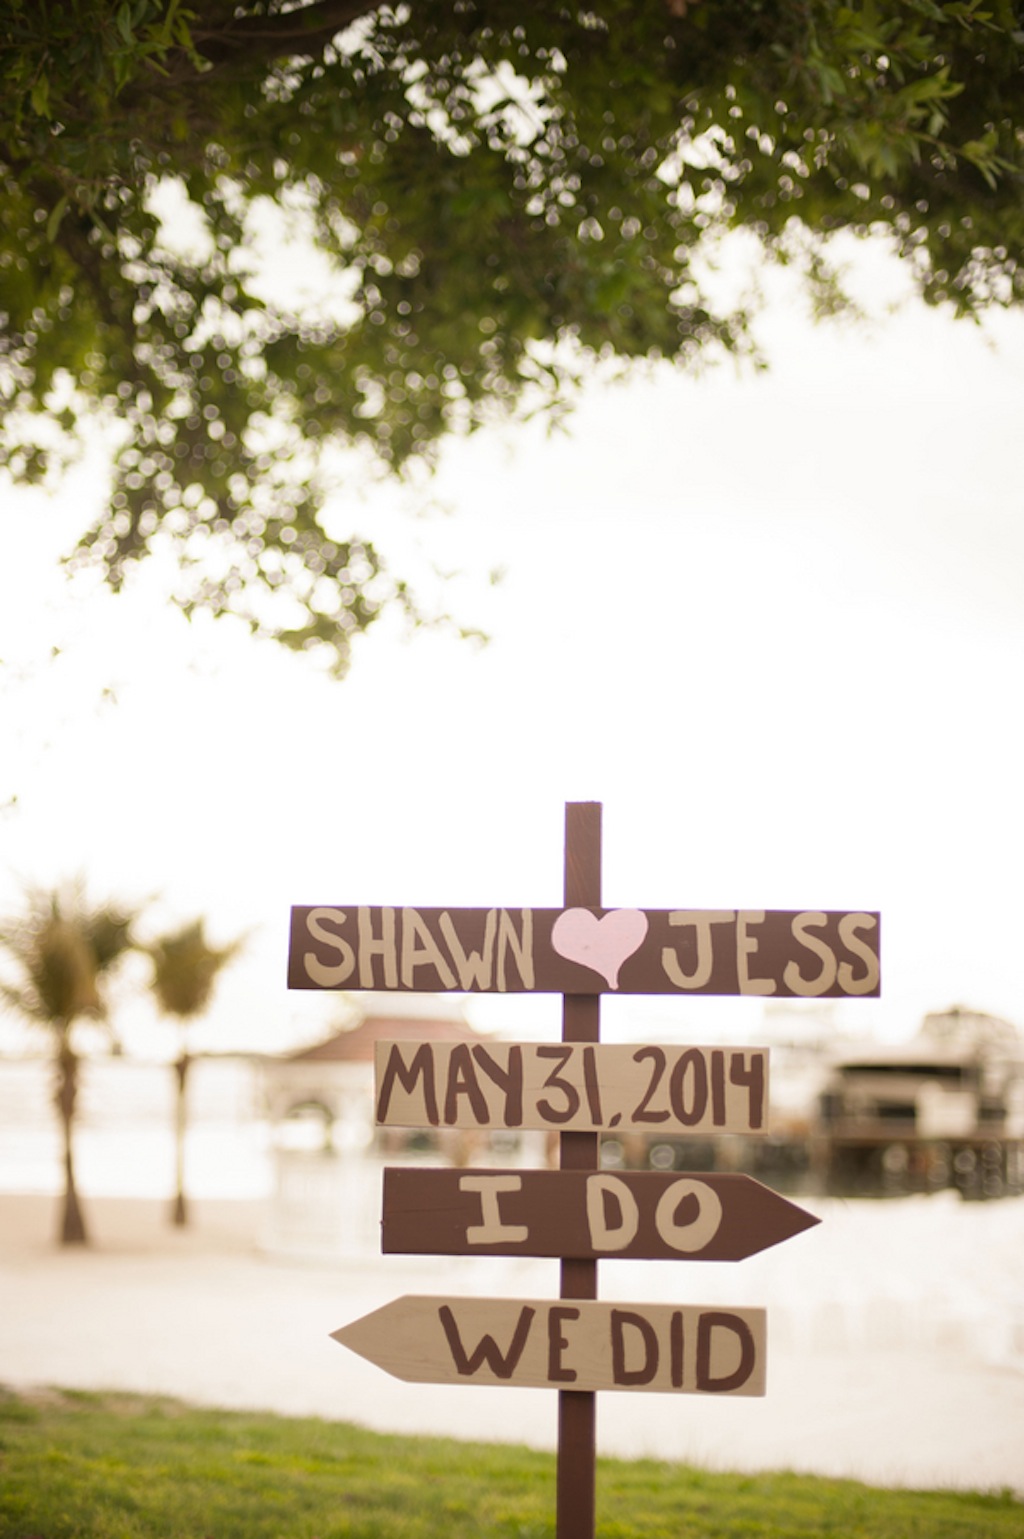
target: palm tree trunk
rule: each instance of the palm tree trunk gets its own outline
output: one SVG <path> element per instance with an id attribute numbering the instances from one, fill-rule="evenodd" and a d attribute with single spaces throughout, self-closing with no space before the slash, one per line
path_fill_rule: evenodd
<path id="1" fill-rule="evenodd" d="M 88 1245 L 88 1237 L 75 1179 L 73 1135 L 78 1086 L 78 1060 L 71 1048 L 65 1030 L 61 1035 L 57 1064 L 57 1082 L 55 1099 L 62 1126 L 65 1182 L 60 1240 L 61 1245 Z"/>
<path id="2" fill-rule="evenodd" d="M 174 1065 L 177 1081 L 175 1132 L 176 1187 L 171 1216 L 174 1226 L 184 1226 L 189 1222 L 185 1193 L 184 1164 L 185 1139 L 187 1119 L 186 1093 L 187 1077 L 191 1061 L 188 1054 L 184 1052 Z"/>

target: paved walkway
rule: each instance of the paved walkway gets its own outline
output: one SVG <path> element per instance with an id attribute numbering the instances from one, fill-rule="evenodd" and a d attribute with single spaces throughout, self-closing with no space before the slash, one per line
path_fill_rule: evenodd
<path id="1" fill-rule="evenodd" d="M 739 1265 L 608 1262 L 601 1267 L 601 1296 L 637 1301 L 768 1305 L 768 1394 L 764 1400 L 606 1393 L 597 1407 L 600 1452 L 677 1459 L 720 1468 L 783 1468 L 850 1476 L 888 1485 L 1024 1488 L 1024 1200 L 971 1209 L 937 1199 L 906 1204 L 817 1205 L 826 1223 Z M 267 1214 L 260 1203 L 197 1202 L 190 1231 L 174 1231 L 159 1204 L 141 1200 L 93 1199 L 86 1204 L 94 1242 L 86 1252 L 55 1247 L 56 1200 L 0 1194 L 0 1383 L 159 1392 L 206 1404 L 355 1420 L 375 1428 L 554 1446 L 556 1397 L 547 1390 L 401 1384 L 329 1340 L 329 1332 L 405 1292 L 554 1297 L 558 1263 L 547 1261 L 354 1256 L 311 1262 L 261 1252 Z"/>

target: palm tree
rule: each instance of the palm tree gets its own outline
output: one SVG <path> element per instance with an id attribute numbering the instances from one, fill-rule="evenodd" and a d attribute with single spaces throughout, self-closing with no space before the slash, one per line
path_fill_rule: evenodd
<path id="1" fill-rule="evenodd" d="M 106 1019 L 104 986 L 116 963 L 133 944 L 131 928 L 136 916 L 114 904 L 90 905 L 80 881 L 51 891 L 29 890 L 26 912 L 0 929 L 0 945 L 14 961 L 20 976 L 16 982 L 0 983 L 0 995 L 28 1019 L 49 1028 L 53 1035 L 55 1073 L 54 1098 L 62 1129 L 65 1187 L 60 1240 L 63 1245 L 87 1244 L 88 1236 L 76 1183 L 74 1161 L 74 1133 L 79 1081 L 79 1057 L 73 1042 L 73 1025 L 83 1017 Z"/>
<path id="2" fill-rule="evenodd" d="M 187 1209 L 184 1186 L 184 1150 L 187 1112 L 186 1099 L 188 1073 L 192 1060 L 187 1048 L 187 1028 L 190 1022 L 202 1014 L 209 1004 L 217 978 L 222 969 L 239 952 L 244 940 L 240 938 L 221 948 L 212 947 L 205 937 L 205 920 L 199 918 L 145 947 L 154 965 L 151 986 L 161 1012 L 177 1018 L 182 1028 L 181 1052 L 174 1064 L 177 1084 L 175 1129 L 176 1171 L 176 1188 L 171 1221 L 178 1226 L 187 1224 Z"/>

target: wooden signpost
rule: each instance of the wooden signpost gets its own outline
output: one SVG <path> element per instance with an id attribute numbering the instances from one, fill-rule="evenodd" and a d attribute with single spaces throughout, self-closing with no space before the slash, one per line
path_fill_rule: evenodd
<path id="1" fill-rule="evenodd" d="M 388 1169 L 384 1173 L 382 1245 L 387 1253 L 560 1257 L 560 1299 L 547 1300 L 402 1297 L 333 1333 L 335 1339 L 404 1381 L 550 1387 L 558 1390 L 557 1539 L 593 1539 L 595 1531 L 595 1392 L 611 1390 L 750 1396 L 765 1393 L 765 1311 L 598 1301 L 598 1259 L 739 1260 L 799 1233 L 818 1220 L 745 1175 L 601 1171 L 599 1134 L 610 1129 L 676 1136 L 767 1131 L 768 1059 L 766 1049 L 600 1044 L 600 996 L 603 992 L 828 997 L 877 996 L 880 987 L 879 915 L 871 912 L 604 909 L 601 894 L 601 808 L 596 802 L 566 805 L 563 909 L 469 909 L 321 906 L 293 908 L 287 980 L 297 989 L 562 993 L 560 1044 L 383 1042 L 376 1053 L 376 1121 L 383 1126 L 477 1129 L 545 1129 L 559 1134 L 559 1169 L 549 1171 Z"/>

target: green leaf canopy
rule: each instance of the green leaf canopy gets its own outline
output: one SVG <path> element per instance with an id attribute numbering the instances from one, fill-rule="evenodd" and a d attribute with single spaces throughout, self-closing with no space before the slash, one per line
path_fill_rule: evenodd
<path id="1" fill-rule="evenodd" d="M 343 668 L 350 640 L 389 604 L 416 605 L 368 539 L 338 528 L 322 511 L 335 446 L 357 446 L 394 471 L 431 457 L 443 435 L 518 412 L 558 412 L 593 359 L 666 359 L 685 366 L 713 350 L 751 351 L 747 314 L 711 297 L 702 258 L 723 231 L 749 230 L 771 256 L 799 264 L 819 304 L 836 303 L 827 239 L 841 230 L 886 235 L 926 297 L 968 315 L 1024 297 L 1022 22 L 1014 4 L 907 0 L 851 5 L 754 0 L 598 0 L 593 4 L 527 6 L 507 0 L 412 0 L 392 8 L 340 0 L 285 6 L 274 0 L 64 0 L 5 0 L 0 74 L 0 456 L 15 478 L 41 478 L 71 455 L 83 424 L 110 423 L 114 445 L 111 502 L 78 551 L 117 587 L 130 566 L 163 543 L 178 557 L 182 605 L 234 612 L 292 647 L 328 646 Z M 272 272 L 267 246 L 282 235 L 292 241 Z M 310 249 L 317 254 L 316 282 L 303 280 Z"/>

